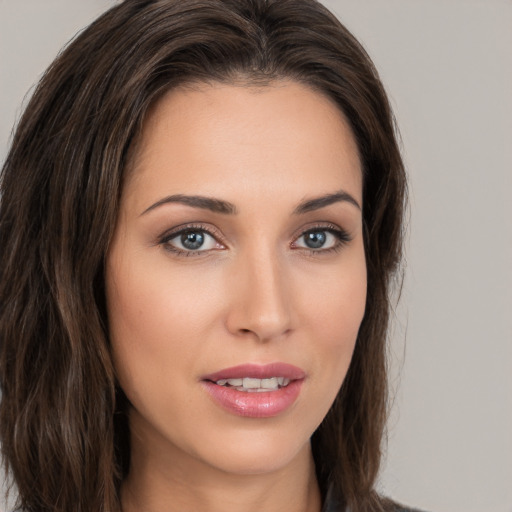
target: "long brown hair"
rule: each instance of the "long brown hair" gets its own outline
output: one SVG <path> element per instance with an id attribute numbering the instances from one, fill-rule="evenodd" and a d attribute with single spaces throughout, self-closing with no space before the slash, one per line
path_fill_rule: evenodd
<path id="1" fill-rule="evenodd" d="M 117 384 L 110 356 L 107 313 L 104 296 L 104 260 L 116 221 L 124 171 L 147 110 L 167 90 L 188 82 L 209 81 L 265 84 L 282 77 L 305 83 L 334 100 L 348 119 L 358 145 L 364 172 L 363 211 L 368 278 L 367 305 L 349 372 L 331 410 L 311 439 L 320 487 L 325 496 L 329 487 L 352 512 L 383 510 L 386 503 L 374 492 L 386 415 L 386 340 L 392 279 L 396 275 L 401 257 L 405 178 L 389 103 L 374 67 L 364 49 L 338 20 L 316 0 L 127 0 L 105 13 L 67 46 L 41 80 L 19 124 L 1 175 L 0 232 L 0 437 L 5 468 L 11 474 L 18 491 L 20 509 L 29 512 L 119 512 L 119 490 L 129 464 L 129 434 L 125 415 L 126 401 Z"/>

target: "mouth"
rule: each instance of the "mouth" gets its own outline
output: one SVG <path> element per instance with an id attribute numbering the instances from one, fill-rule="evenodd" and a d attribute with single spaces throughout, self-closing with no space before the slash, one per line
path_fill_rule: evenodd
<path id="1" fill-rule="evenodd" d="M 300 394 L 302 384 L 306 376 L 305 372 L 298 367 L 284 363 L 274 363 L 267 365 L 258 365 L 250 364 L 227 368 L 206 376 L 201 379 L 205 388 L 215 403 L 225 410 L 239 416 L 258 418 L 264 418 L 276 416 L 282 413 L 292 406 Z"/>

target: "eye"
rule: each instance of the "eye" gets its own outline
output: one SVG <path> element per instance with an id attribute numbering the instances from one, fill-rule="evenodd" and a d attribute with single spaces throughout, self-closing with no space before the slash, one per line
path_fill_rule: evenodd
<path id="1" fill-rule="evenodd" d="M 297 240 L 296 245 L 301 247 L 305 247 L 311 249 L 324 249 L 333 247 L 337 241 L 336 237 L 331 233 L 325 230 L 317 230 L 313 231 L 309 231 L 305 233 Z"/>
<path id="2" fill-rule="evenodd" d="M 320 227 L 305 231 L 300 235 L 292 245 L 293 248 L 301 248 L 308 249 L 315 252 L 319 252 L 339 249 L 343 245 L 351 240 L 350 236 L 344 231 L 338 228 L 330 227 Z"/>
<path id="3" fill-rule="evenodd" d="M 178 231 L 175 231 L 165 236 L 160 240 L 160 244 L 163 245 L 166 250 L 180 254 L 191 255 L 211 250 L 224 248 L 224 246 L 218 242 L 216 238 L 204 228 L 187 227 Z"/>
<path id="4" fill-rule="evenodd" d="M 305 234 L 301 237 L 304 241 L 305 246 L 311 249 L 319 249 L 327 245 L 332 245 L 334 237 L 332 234 L 325 231 L 315 231 L 313 232 L 309 232 Z"/>

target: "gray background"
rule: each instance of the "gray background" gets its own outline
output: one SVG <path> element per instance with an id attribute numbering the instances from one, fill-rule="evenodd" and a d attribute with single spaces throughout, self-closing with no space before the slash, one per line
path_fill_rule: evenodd
<path id="1" fill-rule="evenodd" d="M 410 177 L 411 216 L 407 254 L 407 278 L 395 322 L 391 355 L 396 400 L 390 423 L 388 454 L 380 479 L 380 489 L 395 498 L 433 512 L 512 512 L 512 190 L 512 0 L 328 0 L 324 1 L 365 45 L 375 62 L 390 95 L 402 133 L 404 153 Z M 0 161 L 5 158 L 12 126 L 19 116 L 28 91 L 64 43 L 102 11 L 114 4 L 113 0 L 0 0 Z"/>

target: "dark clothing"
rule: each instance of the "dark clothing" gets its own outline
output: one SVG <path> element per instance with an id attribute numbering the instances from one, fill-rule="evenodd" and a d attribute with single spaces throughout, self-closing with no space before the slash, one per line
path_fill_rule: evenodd
<path id="1" fill-rule="evenodd" d="M 326 501 L 322 510 L 322 512 L 348 512 L 350 511 L 342 510 L 340 507 L 338 503 L 334 501 L 326 500 Z M 403 508 L 402 506 L 398 505 L 397 506 L 394 510 L 394 512 L 421 512 L 420 510 L 408 508 Z"/>
<path id="2" fill-rule="evenodd" d="M 343 508 L 341 504 L 339 499 L 331 492 L 332 488 L 328 491 L 322 511 L 323 512 L 351 512 L 348 510 Z M 421 512 L 420 510 L 408 508 L 397 504 L 394 509 L 394 512 Z"/>

